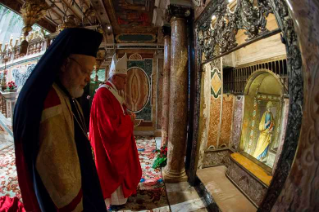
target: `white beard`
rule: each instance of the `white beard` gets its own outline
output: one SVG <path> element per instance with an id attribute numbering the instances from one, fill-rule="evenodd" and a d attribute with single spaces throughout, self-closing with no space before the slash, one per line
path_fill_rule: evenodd
<path id="1" fill-rule="evenodd" d="M 74 98 L 78 98 L 82 96 L 84 92 L 84 89 L 80 87 L 75 87 L 77 88 L 72 88 L 70 91 L 70 95 Z"/>

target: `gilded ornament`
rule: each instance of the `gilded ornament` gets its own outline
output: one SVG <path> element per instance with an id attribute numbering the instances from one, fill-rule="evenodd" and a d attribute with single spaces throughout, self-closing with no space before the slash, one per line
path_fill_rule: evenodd
<path id="1" fill-rule="evenodd" d="M 26 38 L 31 30 L 32 30 L 32 25 L 38 21 L 45 16 L 46 12 L 50 7 L 48 5 L 45 1 L 46 0 L 26 0 L 22 7 L 20 11 L 23 19 L 24 24 L 24 28 L 22 29 L 24 37 L 23 47 L 22 45 L 20 49 L 20 54 L 26 54 L 27 50 L 28 43 L 26 40 Z"/>
<path id="2" fill-rule="evenodd" d="M 215 12 L 209 14 L 204 13 L 203 17 L 206 17 L 206 21 L 200 20 L 196 28 L 198 35 L 198 42 L 205 57 L 202 62 L 204 62 L 219 55 L 230 51 L 237 46 L 236 35 L 239 29 L 244 29 L 245 33 L 248 37 L 247 41 L 248 41 L 267 32 L 266 26 L 267 22 L 266 18 L 268 17 L 269 13 L 272 13 L 272 9 L 268 0 L 259 0 L 256 7 L 251 0 L 240 0 L 234 10 L 235 11 L 231 11 L 226 2 L 216 4 L 212 4 L 207 13 L 211 10 Z"/>
<path id="3" fill-rule="evenodd" d="M 62 24 L 58 25 L 58 31 L 60 32 L 65 29 L 68 28 L 76 28 L 78 25 L 76 19 L 74 15 L 71 15 L 67 16 L 67 17 L 63 19 Z"/>

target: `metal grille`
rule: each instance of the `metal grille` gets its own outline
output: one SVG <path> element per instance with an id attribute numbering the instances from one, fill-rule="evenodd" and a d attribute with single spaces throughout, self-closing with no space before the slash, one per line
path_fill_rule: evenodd
<path id="1" fill-rule="evenodd" d="M 241 67 L 235 68 L 224 68 L 223 71 L 223 89 L 224 93 L 243 94 L 246 84 L 247 80 L 250 76 L 253 73 L 258 70 L 263 69 L 267 69 L 273 72 L 281 77 L 283 83 L 287 89 L 285 90 L 288 90 L 288 85 L 287 64 L 287 60 L 285 59 L 279 59 L 281 60 L 269 61 L 271 62 L 260 63 L 248 66 Z"/>

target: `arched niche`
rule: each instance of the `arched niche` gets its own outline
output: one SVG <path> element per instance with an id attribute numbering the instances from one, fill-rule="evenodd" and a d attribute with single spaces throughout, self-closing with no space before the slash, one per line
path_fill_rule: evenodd
<path id="1" fill-rule="evenodd" d="M 241 137 L 240 146 L 240 152 L 258 164 L 263 166 L 271 172 L 278 152 L 278 147 L 283 135 L 282 131 L 283 127 L 282 125 L 285 87 L 278 76 L 269 70 L 265 69 L 260 69 L 251 75 L 247 82 L 244 92 L 245 99 L 244 104 L 244 112 Z"/>

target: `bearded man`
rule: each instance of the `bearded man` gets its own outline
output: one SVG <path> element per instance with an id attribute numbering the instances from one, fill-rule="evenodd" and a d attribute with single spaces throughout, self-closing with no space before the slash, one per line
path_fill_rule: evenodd
<path id="1" fill-rule="evenodd" d="M 56 38 L 37 64 L 21 91 L 14 112 L 13 127 L 15 146 L 16 162 L 19 184 L 26 211 L 89 211 L 104 212 L 106 208 L 93 158 L 90 144 L 87 137 L 85 122 L 81 108 L 76 99 L 82 96 L 83 89 L 90 80 L 90 76 L 94 66 L 96 53 L 103 37 L 100 33 L 85 29 L 74 28 L 63 30 Z"/>

